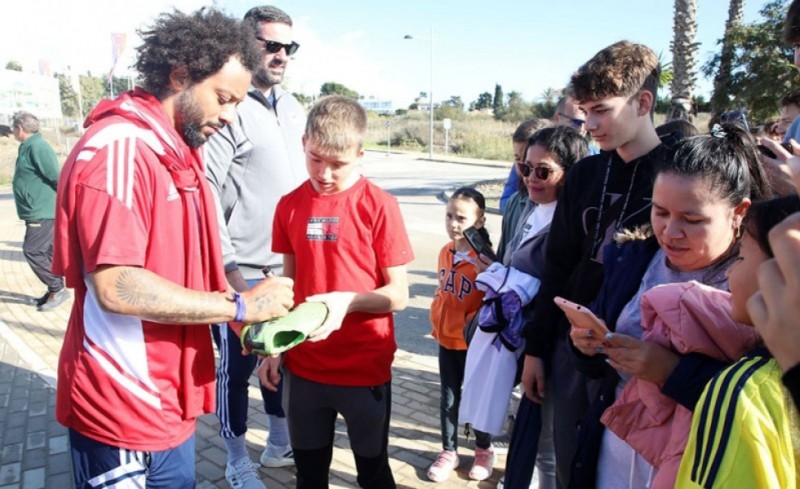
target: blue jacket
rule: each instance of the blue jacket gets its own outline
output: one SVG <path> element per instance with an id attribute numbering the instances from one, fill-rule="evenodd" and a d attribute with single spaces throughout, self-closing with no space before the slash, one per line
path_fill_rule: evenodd
<path id="1" fill-rule="evenodd" d="M 613 243 L 605 246 L 604 253 L 604 280 L 597 297 L 589 307 L 604 320 L 611 331 L 615 330 L 617 320 L 624 307 L 636 294 L 651 261 L 658 249 L 657 239 L 652 237 L 645 240 L 630 241 L 620 245 Z M 572 358 L 574 366 L 585 375 L 603 380 L 598 393 L 581 422 L 578 432 L 578 447 L 572 466 L 570 488 L 595 488 L 597 464 L 605 426 L 600 421 L 603 412 L 614 403 L 617 385 L 620 379 L 615 370 L 605 363 L 605 355 L 589 357 L 572 347 Z M 692 411 L 707 382 L 728 364 L 701 354 L 690 354 L 681 357 L 679 363 L 662 388 L 662 392 Z"/>

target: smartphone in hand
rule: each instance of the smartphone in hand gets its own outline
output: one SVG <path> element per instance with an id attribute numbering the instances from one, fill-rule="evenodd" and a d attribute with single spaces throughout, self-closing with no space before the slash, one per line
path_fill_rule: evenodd
<path id="1" fill-rule="evenodd" d="M 557 296 L 554 301 L 558 307 L 562 309 L 572 325 L 583 328 L 592 330 L 599 336 L 604 336 L 610 332 L 603 321 L 598 318 L 593 312 L 586 307 Z"/>
<path id="2" fill-rule="evenodd" d="M 498 262 L 501 261 L 481 235 L 481 234 L 476 227 L 472 226 L 463 231 L 463 235 L 471 246 L 479 256 L 482 255 L 488 257 L 494 262 Z"/>

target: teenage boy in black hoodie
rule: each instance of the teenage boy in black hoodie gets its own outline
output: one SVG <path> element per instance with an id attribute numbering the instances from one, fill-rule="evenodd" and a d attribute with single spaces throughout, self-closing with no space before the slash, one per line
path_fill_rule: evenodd
<path id="1" fill-rule="evenodd" d="M 649 222 L 654 163 L 665 158 L 666 150 L 655 131 L 652 114 L 655 105 L 659 75 L 658 58 L 652 50 L 643 45 L 620 41 L 600 51 L 572 76 L 569 91 L 587 113 L 586 128 L 602 151 L 579 162 L 568 175 L 558 201 L 547 246 L 547 261 L 540 290 L 532 306 L 528 306 L 527 343 L 522 381 L 526 396 L 539 403 L 545 394 L 553 397 L 555 417 L 554 426 L 558 485 L 565 488 L 569 482 L 570 466 L 576 447 L 577 425 L 585 413 L 595 381 L 588 381 L 571 363 L 567 335 L 570 325 L 552 299 L 559 296 L 587 306 L 597 294 L 603 278 L 603 246 L 611 241 L 615 231 Z M 545 363 L 549 376 L 546 386 Z"/>

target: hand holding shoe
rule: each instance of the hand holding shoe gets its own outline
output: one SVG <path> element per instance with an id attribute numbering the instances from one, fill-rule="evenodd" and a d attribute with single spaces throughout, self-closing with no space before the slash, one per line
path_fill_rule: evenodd
<path id="1" fill-rule="evenodd" d="M 356 295 L 354 292 L 333 292 L 329 293 L 315 295 L 307 298 L 306 302 L 322 302 L 326 304 L 328 308 L 328 316 L 325 322 L 308 336 L 308 341 L 316 342 L 326 339 L 331 333 L 341 328 L 342 322 L 345 316 L 349 312 L 349 308 Z"/>

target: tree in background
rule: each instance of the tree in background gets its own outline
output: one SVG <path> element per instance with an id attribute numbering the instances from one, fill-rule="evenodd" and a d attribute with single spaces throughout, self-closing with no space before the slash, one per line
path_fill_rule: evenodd
<path id="1" fill-rule="evenodd" d="M 536 116 L 540 118 L 545 118 L 549 119 L 554 117 L 558 101 L 561 95 L 561 90 L 555 89 L 550 86 L 539 95 L 539 102 L 533 105 L 533 111 Z"/>
<path id="2" fill-rule="evenodd" d="M 488 92 L 484 92 L 479 95 L 477 99 L 470 104 L 469 109 L 471 111 L 488 109 L 493 107 L 493 99 L 492 95 Z"/>
<path id="3" fill-rule="evenodd" d="M 731 59 L 731 73 L 729 89 L 731 100 L 727 106 L 714 106 L 715 110 L 731 108 L 749 108 L 749 117 L 753 126 L 777 114 L 781 96 L 793 88 L 800 87 L 800 74 L 793 64 L 793 47 L 784 44 L 782 40 L 783 25 L 786 12 L 786 2 L 782 0 L 772 0 L 763 6 L 760 13 L 764 21 L 734 27 L 730 33 L 730 44 L 736 46 Z M 717 53 L 703 68 L 705 75 L 710 76 L 717 72 L 721 63 L 721 53 Z"/>
<path id="4" fill-rule="evenodd" d="M 718 66 L 714 79 L 714 88 L 711 100 L 712 110 L 716 113 L 722 112 L 729 107 L 731 101 L 732 91 L 732 77 L 733 63 L 736 47 L 733 42 L 732 36 L 734 31 L 740 28 L 743 18 L 743 14 L 744 0 L 730 0 L 728 14 L 728 18 L 726 22 L 723 37 L 717 44 L 721 44 L 721 51 L 719 55 Z"/>
<path id="5" fill-rule="evenodd" d="M 446 118 L 454 120 L 460 120 L 465 117 L 464 104 L 460 96 L 451 96 L 449 100 L 444 101 L 435 109 L 434 116 L 435 120 L 442 120 Z"/>
<path id="6" fill-rule="evenodd" d="M 673 76 L 671 82 L 671 107 L 667 117 L 668 121 L 681 119 L 692 120 L 692 93 L 694 84 L 696 80 L 696 69 L 698 45 L 696 41 L 696 29 L 697 0 L 675 0 L 674 9 L 673 39 L 671 44 Z"/>
<path id="7" fill-rule="evenodd" d="M 500 84 L 496 84 L 494 96 L 493 105 L 494 118 L 498 120 L 502 120 L 504 111 L 504 99 L 503 92 L 502 88 Z"/>
<path id="8" fill-rule="evenodd" d="M 88 74 L 79 76 L 83 113 L 87 116 L 97 103 L 106 96 L 108 95 L 108 86 L 105 77 L 96 77 Z"/>
<path id="9" fill-rule="evenodd" d="M 712 110 L 710 101 L 707 101 L 704 96 L 700 95 L 694 95 L 692 102 L 693 107 L 696 113 L 707 112 L 711 112 Z"/>
<path id="10" fill-rule="evenodd" d="M 535 115 L 532 105 L 527 103 L 523 98 L 521 92 L 517 91 L 510 91 L 507 97 L 507 103 L 504 109 L 502 120 L 509 122 L 521 122 Z"/>
<path id="11" fill-rule="evenodd" d="M 325 82 L 321 87 L 320 92 L 320 96 L 332 95 L 335 94 L 344 96 L 355 100 L 359 100 L 359 94 L 355 91 L 347 87 L 342 84 L 333 82 Z"/>
<path id="12" fill-rule="evenodd" d="M 302 106 L 306 108 L 310 108 L 314 101 L 314 96 L 308 96 L 304 94 L 296 92 L 292 92 L 292 94 L 298 101 Z"/>
<path id="13" fill-rule="evenodd" d="M 74 89 L 67 76 L 63 74 L 56 74 L 59 86 L 62 114 L 67 117 L 75 117 L 79 116 L 79 100 L 77 92 Z"/>
<path id="14" fill-rule="evenodd" d="M 5 68 L 7 70 L 21 72 L 23 71 L 22 66 L 20 62 L 13 60 L 11 60 L 6 63 Z"/>

